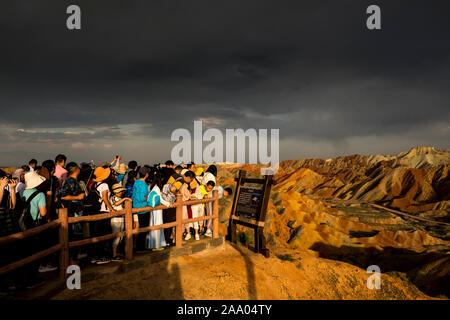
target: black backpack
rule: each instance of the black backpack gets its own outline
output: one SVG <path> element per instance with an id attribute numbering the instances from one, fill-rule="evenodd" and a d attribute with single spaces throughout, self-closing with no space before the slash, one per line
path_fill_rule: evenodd
<path id="1" fill-rule="evenodd" d="M 26 197 L 18 197 L 18 199 L 20 199 L 17 204 L 16 208 L 20 214 L 20 216 L 18 222 L 19 227 L 21 231 L 24 231 L 38 226 L 39 224 L 39 219 L 34 220 L 31 215 L 30 208 L 31 201 L 40 193 L 40 191 L 36 191 L 27 199 L 24 198 Z"/>
<path id="2" fill-rule="evenodd" d="M 85 198 L 84 197 L 83 204 L 83 214 L 86 215 L 91 215 L 98 214 L 100 211 L 103 200 L 101 200 L 101 196 L 96 188 L 100 185 L 105 182 L 101 182 L 103 183 L 93 185 Z"/>

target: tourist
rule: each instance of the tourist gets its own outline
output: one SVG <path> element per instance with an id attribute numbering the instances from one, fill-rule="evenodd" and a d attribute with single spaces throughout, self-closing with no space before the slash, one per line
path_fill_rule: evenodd
<path id="1" fill-rule="evenodd" d="M 56 163 L 52 160 L 45 160 L 42 164 L 42 168 L 37 172 L 42 176 L 46 178 L 46 181 L 38 188 L 46 195 L 47 207 L 47 221 L 54 220 L 52 219 L 57 219 L 56 206 L 56 190 L 58 183 L 58 178 L 54 175 L 56 168 Z"/>
<path id="2" fill-rule="evenodd" d="M 165 166 L 168 168 L 172 168 L 173 170 L 175 166 L 173 161 L 172 160 L 168 160 L 165 162 Z"/>
<path id="3" fill-rule="evenodd" d="M 183 170 L 183 167 L 181 165 L 177 165 L 174 169 L 175 173 L 179 175 L 180 175 L 182 170 Z"/>
<path id="4" fill-rule="evenodd" d="M 14 180 L 10 180 L 5 176 L 7 176 L 6 172 L 0 169 L 0 237 L 6 236 L 18 232 L 14 222 L 15 220 L 15 214 L 14 209 L 16 205 L 16 193 L 9 191 L 18 188 L 13 184 L 18 183 Z M 2 254 L 0 256 L 0 267 L 16 261 L 22 258 L 19 253 L 23 250 L 20 243 L 15 242 L 1 247 Z M 15 287 L 16 280 L 21 278 L 20 271 L 16 271 L 0 276 L 0 285 L 7 287 Z"/>
<path id="5" fill-rule="evenodd" d="M 121 183 L 117 183 L 112 186 L 112 194 L 110 200 L 112 206 L 114 210 L 119 211 L 124 209 L 125 201 L 131 201 L 131 199 L 124 196 L 126 190 Z M 120 216 L 111 218 L 111 223 L 112 233 L 117 233 L 122 232 L 125 228 L 124 215 Z M 118 254 L 118 247 L 124 237 L 113 238 L 112 245 L 112 261 L 123 261 L 123 256 Z"/>
<path id="6" fill-rule="evenodd" d="M 151 191 L 148 197 L 147 205 L 153 207 L 159 206 L 160 204 L 170 207 L 171 203 L 166 201 L 161 198 L 162 178 L 161 174 L 157 172 L 150 186 Z M 165 239 L 164 230 L 153 230 L 148 233 L 147 238 L 146 245 L 148 249 L 161 250 L 167 245 Z M 163 210 L 159 209 L 160 210 L 153 210 L 150 215 L 150 226 L 154 226 L 163 224 Z"/>
<path id="7" fill-rule="evenodd" d="M 109 166 L 112 170 L 116 171 L 118 170 L 120 165 L 120 160 L 123 158 L 119 155 L 117 155 L 109 165 Z"/>
<path id="8" fill-rule="evenodd" d="M 59 192 L 62 186 L 63 181 L 67 178 L 67 171 L 64 167 L 67 160 L 66 156 L 62 154 L 60 154 L 56 156 L 55 161 L 55 171 L 54 176 L 58 179 L 58 183 L 56 187 L 56 192 Z"/>
<path id="9" fill-rule="evenodd" d="M 195 180 L 195 176 L 194 172 L 186 169 L 184 173 L 183 180 L 184 182 L 179 190 L 182 196 L 182 200 L 185 201 L 199 199 L 201 198 L 201 194 L 200 189 L 196 187 L 192 187 L 192 184 Z M 183 219 L 188 219 L 195 218 L 199 216 L 198 207 L 197 205 L 189 206 L 183 206 Z M 184 240 L 189 240 L 191 237 L 190 232 L 190 228 L 194 228 L 195 232 L 195 236 L 196 240 L 200 240 L 199 239 L 198 231 L 199 227 L 198 221 L 194 223 L 189 223 L 184 226 L 186 235 Z M 172 187 L 173 192 L 174 187 Z"/>
<path id="10" fill-rule="evenodd" d="M 14 213 L 13 211 L 16 205 L 16 192 L 10 192 L 10 190 L 15 190 L 17 182 L 16 180 L 11 180 L 7 178 L 5 171 L 0 169 L 0 236 L 3 236 L 14 233 Z"/>
<path id="11" fill-rule="evenodd" d="M 29 162 L 28 166 L 30 170 L 31 171 L 35 171 L 37 164 L 38 163 L 36 159 L 31 159 Z"/>
<path id="12" fill-rule="evenodd" d="M 58 218 L 56 196 L 56 187 L 58 183 L 58 179 L 54 176 L 55 168 L 55 164 L 53 160 L 45 160 L 40 169 L 35 168 L 39 175 L 43 176 L 46 180 L 41 185 L 37 187 L 37 190 L 41 191 L 46 195 L 47 213 L 44 219 L 49 222 Z M 49 248 L 58 244 L 58 234 L 59 230 L 55 228 L 47 231 L 41 235 L 40 240 L 42 243 L 42 247 Z M 41 265 L 46 266 L 45 268 L 40 268 L 41 273 L 53 270 L 56 268 L 58 260 L 58 254 L 56 253 L 42 259 Z"/>
<path id="13" fill-rule="evenodd" d="M 212 192 L 215 188 L 216 186 L 214 181 L 211 180 L 206 183 L 206 185 L 200 185 L 200 189 L 202 194 L 202 199 L 210 198 L 213 196 Z M 202 224 L 202 228 L 202 234 L 204 231 L 204 235 L 210 237 L 212 236 L 211 226 L 212 225 L 208 222 L 212 220 L 206 220 L 204 224 Z M 212 210 L 212 202 L 209 202 L 205 204 L 202 204 L 202 215 L 204 216 L 206 208 L 207 208 L 209 204 L 211 207 L 211 212 Z M 206 231 L 204 230 L 203 229 L 204 228 L 206 228 Z M 212 214 L 207 214 L 209 215 L 213 214 L 211 213 Z"/>
<path id="14" fill-rule="evenodd" d="M 202 185 L 206 186 L 210 181 L 214 182 L 214 185 L 217 185 L 216 179 L 217 175 L 217 167 L 214 165 L 210 165 L 204 174 L 202 179 L 201 181 Z M 212 229 L 211 231 L 212 223 L 212 219 L 205 221 L 207 231 L 206 229 L 205 235 L 210 237 L 211 235 L 212 237 Z M 212 215 L 213 213 L 212 206 L 212 202 L 210 202 L 206 204 L 206 215 Z M 207 197 L 209 198 L 213 197 L 213 196 L 212 192 L 210 192 Z"/>
<path id="15" fill-rule="evenodd" d="M 25 189 L 18 195 L 26 201 L 30 201 L 30 215 L 35 224 L 26 226 L 28 228 L 34 227 L 42 223 L 42 218 L 46 216 L 47 212 L 46 199 L 44 193 L 36 189 L 45 181 L 45 178 L 41 176 L 35 171 L 29 171 L 25 176 Z"/>
<path id="16" fill-rule="evenodd" d="M 162 189 L 161 198 L 167 202 L 174 203 L 176 202 L 177 193 L 185 183 L 184 177 L 180 175 L 177 175 L 173 169 L 168 169 L 172 171 L 172 175 L 170 175 L 167 181 L 164 185 Z M 163 222 L 168 223 L 176 221 L 176 207 L 167 209 L 163 216 Z M 173 244 L 175 228 L 167 228 L 164 230 L 166 239 L 170 239 Z M 167 170 L 163 170 L 163 181 L 165 180 L 164 176 L 171 173 Z M 187 181 L 191 182 L 192 180 L 189 176 Z"/>
<path id="17" fill-rule="evenodd" d="M 197 168 L 194 162 L 191 162 L 186 165 L 186 169 L 190 170 L 194 172 L 196 172 Z"/>
<path id="18" fill-rule="evenodd" d="M 13 173 L 11 177 L 11 178 L 17 182 L 17 184 L 15 188 L 15 192 L 16 194 L 24 190 L 25 189 L 24 176 L 26 172 L 21 168 L 17 168 Z M 8 186 L 5 188 L 9 191 L 7 192 L 11 192 L 9 185 L 8 183 Z"/>
<path id="19" fill-rule="evenodd" d="M 67 163 L 68 177 L 64 182 L 62 186 L 61 193 L 61 201 L 63 206 L 68 209 L 69 216 L 81 216 L 83 212 L 83 205 L 82 201 L 86 195 L 81 188 L 78 181 L 78 177 L 81 171 L 80 167 L 74 162 Z"/>
<path id="20" fill-rule="evenodd" d="M 210 165 L 204 174 L 201 183 L 204 185 L 206 185 L 208 181 L 212 181 L 216 184 L 217 171 L 217 167 L 214 165 Z"/>
<path id="21" fill-rule="evenodd" d="M 118 183 L 121 183 L 123 181 L 124 177 L 127 172 L 128 168 L 126 164 L 122 163 L 121 163 L 116 171 L 118 175 L 116 179 Z"/>
<path id="22" fill-rule="evenodd" d="M 137 178 L 137 172 L 133 171 L 131 171 L 124 177 L 127 177 L 127 180 L 125 186 L 126 190 L 126 194 L 125 194 L 127 198 L 132 198 L 133 191 L 133 187 L 135 182 Z M 124 178 L 123 182 L 125 180 Z"/>
<path id="23" fill-rule="evenodd" d="M 227 198 L 228 196 L 232 195 L 232 189 L 228 187 L 226 188 L 221 187 L 223 186 L 215 186 L 213 190 L 213 191 L 216 190 L 218 191 L 218 195 L 219 199 L 223 198 Z"/>
<path id="24" fill-rule="evenodd" d="M 64 181 L 62 186 L 60 195 L 61 203 L 61 207 L 68 209 L 68 213 L 69 217 L 78 217 L 83 215 L 83 200 L 85 196 L 84 192 L 80 186 L 78 181 L 78 177 L 81 171 L 79 166 L 73 162 L 69 162 L 66 167 L 68 171 L 68 178 Z M 80 240 L 83 238 L 83 228 L 81 223 L 70 224 L 69 233 L 69 241 Z M 81 249 L 80 246 L 77 250 L 78 254 L 76 259 L 80 259 L 86 256 L 81 253 Z M 71 252 L 71 258 L 73 258 L 73 252 Z"/>
<path id="25" fill-rule="evenodd" d="M 24 175 L 26 187 L 20 194 L 20 196 L 26 203 L 28 210 L 26 213 L 30 214 L 29 220 L 25 215 L 22 221 L 22 229 L 30 229 L 45 223 L 45 218 L 47 214 L 47 205 L 45 193 L 39 190 L 39 186 L 47 180 L 43 176 L 39 175 L 37 171 L 31 171 Z M 29 287 L 32 287 L 43 282 L 37 278 L 37 272 L 48 272 L 56 270 L 57 267 L 49 263 L 42 263 L 36 262 L 28 265 L 27 269 L 30 274 L 29 277 Z M 48 242 L 46 238 L 41 236 L 36 239 L 30 239 L 27 242 L 28 253 L 31 255 L 44 248 Z"/>
<path id="26" fill-rule="evenodd" d="M 127 171 L 124 176 L 122 184 L 124 186 L 126 186 L 128 181 L 128 177 L 130 173 L 130 172 L 134 172 L 136 178 L 137 174 L 138 164 L 135 160 L 133 160 L 128 163 L 128 167 Z"/>
<path id="27" fill-rule="evenodd" d="M 111 168 L 97 167 L 94 172 L 95 180 L 95 188 L 99 197 L 98 201 L 100 202 L 100 213 L 107 213 L 113 211 L 113 209 L 109 200 L 110 198 L 110 184 L 112 183 L 111 174 Z M 103 219 L 90 224 L 92 229 L 90 234 L 94 237 L 105 235 L 111 233 L 111 223 L 107 219 Z M 95 246 L 94 255 L 91 261 L 92 263 L 101 264 L 109 263 L 107 245 L 102 245 L 104 244 L 100 243 Z"/>
<path id="28" fill-rule="evenodd" d="M 139 171 L 138 178 L 135 182 L 133 188 L 132 194 L 133 208 L 141 208 L 147 206 L 147 202 L 149 193 L 149 185 L 144 181 L 149 177 L 151 169 L 147 166 L 143 166 Z M 149 225 L 149 212 L 147 211 L 134 215 L 134 228 L 144 227 Z M 138 234 L 136 238 L 136 249 L 141 250 L 145 248 L 145 234 Z"/>

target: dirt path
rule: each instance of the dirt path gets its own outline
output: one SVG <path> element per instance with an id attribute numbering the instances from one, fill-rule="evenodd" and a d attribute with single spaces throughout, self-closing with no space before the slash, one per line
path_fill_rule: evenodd
<path id="1" fill-rule="evenodd" d="M 267 259 L 244 248 L 225 244 L 222 248 L 204 251 L 193 255 L 174 258 L 123 274 L 115 274 L 108 277 L 82 284 L 82 290 L 66 290 L 55 296 L 54 299 L 425 299 L 429 298 L 408 282 L 386 275 L 381 275 L 381 290 L 369 290 L 366 285 L 368 274 L 363 270 L 346 263 L 318 258 L 306 253 L 291 252 L 290 261 L 283 261 L 275 256 Z"/>

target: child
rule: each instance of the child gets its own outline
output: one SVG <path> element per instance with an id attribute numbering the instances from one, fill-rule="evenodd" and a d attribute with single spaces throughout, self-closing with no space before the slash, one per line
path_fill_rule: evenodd
<path id="1" fill-rule="evenodd" d="M 190 196 L 190 200 L 202 199 L 207 196 L 209 192 L 213 189 L 215 185 L 211 180 L 206 186 L 200 185 L 194 188 L 189 188 Z M 183 207 L 184 219 L 196 218 L 204 216 L 204 204 L 197 204 Z M 189 223 L 186 227 L 186 231 L 187 233 L 185 239 L 186 241 L 190 239 L 191 235 L 189 231 L 190 228 L 194 228 L 195 232 L 195 239 L 200 241 L 199 231 L 200 225 L 203 228 L 202 222 L 195 222 L 193 223 Z"/>
<path id="2" fill-rule="evenodd" d="M 209 181 L 204 185 L 200 185 L 200 191 L 202 195 L 202 199 L 204 199 L 212 196 L 211 192 L 215 187 L 215 182 L 213 181 Z M 210 228 L 207 228 L 207 231 L 205 232 L 205 236 L 212 237 L 212 232 Z M 201 216 L 205 215 L 205 203 L 204 205 L 203 203 L 201 212 Z M 201 226 L 202 231 L 203 231 L 204 227 L 203 223 Z M 205 225 L 208 225 L 207 221 L 203 221 L 201 222 L 206 222 Z M 206 204 L 206 205 L 213 204 L 210 202 Z"/>
<path id="3" fill-rule="evenodd" d="M 124 209 L 124 202 L 132 200 L 129 198 L 125 198 L 124 195 L 126 189 L 119 183 L 112 185 L 112 194 L 110 200 L 111 206 L 112 204 L 113 209 L 119 211 Z M 117 217 L 113 217 L 111 220 L 112 233 L 116 233 L 120 232 L 124 230 L 124 216 Z M 112 261 L 122 261 L 123 257 L 117 254 L 117 249 L 123 237 L 114 238 L 112 242 Z"/>

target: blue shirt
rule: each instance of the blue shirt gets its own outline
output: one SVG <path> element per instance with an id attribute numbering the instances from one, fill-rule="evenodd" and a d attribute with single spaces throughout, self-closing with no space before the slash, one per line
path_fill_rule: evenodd
<path id="1" fill-rule="evenodd" d="M 33 219 L 36 220 L 41 218 L 39 208 L 44 207 L 46 207 L 46 200 L 45 196 L 43 192 L 39 192 L 32 200 L 30 204 L 30 213 Z M 36 190 L 35 188 L 32 189 L 27 189 L 20 192 L 20 197 L 25 198 L 26 201 Z"/>
<path id="2" fill-rule="evenodd" d="M 148 203 L 147 201 L 148 206 L 155 207 L 161 205 L 161 200 L 160 196 L 157 192 L 153 191 L 152 190 L 148 197 Z"/>
<path id="3" fill-rule="evenodd" d="M 133 208 L 141 208 L 147 206 L 147 197 L 149 194 L 149 188 L 147 184 L 142 180 L 138 179 L 139 180 L 136 180 L 133 186 L 132 196 Z M 148 212 L 143 212 L 140 214 L 146 213 Z"/>
<path id="4" fill-rule="evenodd" d="M 119 174 L 116 179 L 116 180 L 119 184 L 123 179 L 125 175 L 126 174 Z"/>

